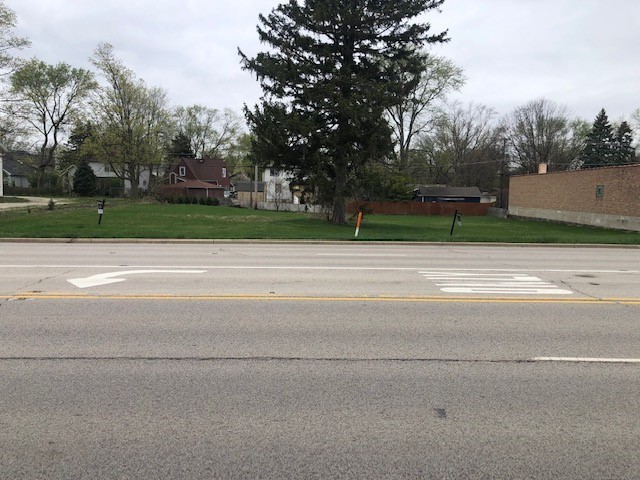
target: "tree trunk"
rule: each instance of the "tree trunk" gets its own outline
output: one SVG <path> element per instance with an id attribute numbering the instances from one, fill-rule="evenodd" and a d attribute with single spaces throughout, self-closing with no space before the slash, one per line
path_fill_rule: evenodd
<path id="1" fill-rule="evenodd" d="M 333 197 L 332 214 L 330 222 L 337 225 L 341 225 L 346 223 L 346 198 L 345 194 L 346 186 L 346 168 L 340 168 L 337 173 L 336 176 L 335 188 Z"/>
<path id="2" fill-rule="evenodd" d="M 130 188 L 130 197 L 135 199 L 139 198 L 139 191 L 140 173 L 136 167 L 130 164 L 128 170 L 129 170 Z"/>

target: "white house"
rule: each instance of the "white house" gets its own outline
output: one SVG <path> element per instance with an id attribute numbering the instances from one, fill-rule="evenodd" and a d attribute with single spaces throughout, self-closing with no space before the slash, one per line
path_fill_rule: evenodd
<path id="1" fill-rule="evenodd" d="M 299 198 L 292 193 L 290 187 L 290 180 L 292 179 L 293 175 L 289 172 L 269 167 L 264 170 L 263 175 L 263 180 L 265 184 L 266 200 L 267 203 L 287 204 L 299 204 Z"/>
<path id="2" fill-rule="evenodd" d="M 103 193 L 107 191 L 117 183 L 123 190 L 124 195 L 131 190 L 131 183 L 129 180 L 125 180 L 123 185 L 122 181 L 118 179 L 117 175 L 108 164 L 95 160 L 90 160 L 88 163 L 94 172 L 97 178 L 97 188 Z M 138 188 L 142 191 L 146 191 L 149 188 L 151 173 L 149 169 L 144 169 L 140 176 Z M 75 166 L 69 169 L 68 177 L 70 182 L 71 187 L 73 183 L 73 176 L 76 170 Z"/>
<path id="3" fill-rule="evenodd" d="M 3 155 L 1 151 L 0 152 L 0 197 L 2 197 L 4 195 L 3 190 L 3 179 L 4 175 L 3 166 Z"/>
<path id="4" fill-rule="evenodd" d="M 0 177 L 3 180 L 0 183 L 5 183 L 9 186 L 21 188 L 27 188 L 31 187 L 29 176 L 35 172 L 34 168 L 23 161 L 30 156 L 27 152 L 17 151 L 18 152 L 5 153 L 2 157 L 2 165 Z"/>

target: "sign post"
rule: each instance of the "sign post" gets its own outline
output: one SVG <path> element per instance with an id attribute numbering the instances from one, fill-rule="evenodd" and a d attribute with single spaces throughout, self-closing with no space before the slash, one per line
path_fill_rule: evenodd
<path id="1" fill-rule="evenodd" d="M 462 216 L 458 209 L 456 209 L 454 215 L 452 224 L 450 232 L 450 236 L 452 236 L 454 231 L 454 228 L 457 220 L 458 226 L 461 226 L 462 224 L 461 218 Z"/>
<path id="2" fill-rule="evenodd" d="M 105 199 L 101 200 L 103 201 L 98 201 L 98 214 L 99 216 L 98 221 L 98 225 L 100 225 L 104 211 Z"/>

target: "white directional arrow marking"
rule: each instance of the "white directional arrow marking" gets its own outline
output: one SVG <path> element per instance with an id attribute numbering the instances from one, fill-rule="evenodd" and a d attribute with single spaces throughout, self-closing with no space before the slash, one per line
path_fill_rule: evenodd
<path id="1" fill-rule="evenodd" d="M 133 270 L 129 271 L 124 271 L 107 273 L 94 275 L 86 278 L 82 278 L 68 279 L 69 282 L 80 288 L 85 288 L 121 282 L 125 281 L 125 278 L 113 278 L 125 275 L 159 273 L 171 273 L 188 274 L 205 273 L 207 270 Z"/>

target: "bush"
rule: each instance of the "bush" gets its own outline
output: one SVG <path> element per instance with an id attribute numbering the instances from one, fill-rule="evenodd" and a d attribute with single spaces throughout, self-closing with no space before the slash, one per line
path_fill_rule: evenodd
<path id="1" fill-rule="evenodd" d="M 205 197 L 199 197 L 198 199 L 198 203 L 201 205 L 205 205 L 206 203 Z"/>
<path id="2" fill-rule="evenodd" d="M 206 205 L 210 206 L 213 205 L 213 199 L 211 197 L 207 197 L 205 201 Z"/>
<path id="3" fill-rule="evenodd" d="M 183 204 L 183 198 L 180 196 L 179 196 L 175 198 L 175 203 L 178 204 Z"/>
<path id="4" fill-rule="evenodd" d="M 83 160 L 77 168 L 73 177 L 73 191 L 80 196 L 84 197 L 89 196 L 95 193 L 97 178 L 93 170 L 86 160 Z"/>
<path id="5" fill-rule="evenodd" d="M 218 198 L 213 198 L 212 201 L 212 205 L 215 206 L 219 206 L 220 202 Z"/>
<path id="6" fill-rule="evenodd" d="M 55 205 L 55 201 L 51 198 L 48 203 L 48 210 L 54 210 Z"/>
<path id="7" fill-rule="evenodd" d="M 192 197 L 191 200 L 191 204 L 195 205 L 198 204 L 198 197 Z"/>

